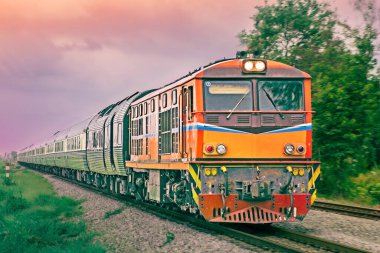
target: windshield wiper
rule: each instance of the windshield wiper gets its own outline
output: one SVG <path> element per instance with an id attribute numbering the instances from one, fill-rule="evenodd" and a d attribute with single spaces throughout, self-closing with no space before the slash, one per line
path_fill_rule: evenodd
<path id="1" fill-rule="evenodd" d="M 284 119 L 285 118 L 283 114 L 280 112 L 272 98 L 269 94 L 265 89 L 263 86 L 262 89 L 265 93 L 267 97 L 270 101 L 271 103 L 278 113 L 280 115 L 281 119 Z"/>
<path id="2" fill-rule="evenodd" d="M 226 119 L 229 120 L 229 118 L 230 118 L 232 114 L 240 104 L 250 92 L 250 90 L 248 90 L 247 93 L 245 93 L 235 106 L 230 112 L 227 116 Z"/>

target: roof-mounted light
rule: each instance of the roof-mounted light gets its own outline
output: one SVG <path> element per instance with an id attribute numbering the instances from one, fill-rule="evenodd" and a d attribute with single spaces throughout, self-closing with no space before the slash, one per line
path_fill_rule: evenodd
<path id="1" fill-rule="evenodd" d="M 266 61 L 262 60 L 243 60 L 243 72 L 246 73 L 265 73 L 266 71 Z"/>
<path id="2" fill-rule="evenodd" d="M 254 68 L 254 62 L 252 61 L 245 61 L 244 64 L 244 70 L 248 72 L 249 70 L 249 72 L 253 70 Z"/>

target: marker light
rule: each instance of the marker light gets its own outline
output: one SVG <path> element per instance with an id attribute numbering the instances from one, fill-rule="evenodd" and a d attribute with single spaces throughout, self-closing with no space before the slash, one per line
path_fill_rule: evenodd
<path id="1" fill-rule="evenodd" d="M 217 168 L 212 168 L 211 170 L 211 174 L 214 176 L 216 176 L 218 171 L 217 172 Z"/>
<path id="2" fill-rule="evenodd" d="M 290 144 L 286 144 L 284 148 L 285 153 L 288 155 L 292 155 L 294 153 L 295 149 L 294 145 Z"/>
<path id="3" fill-rule="evenodd" d="M 226 146 L 222 144 L 219 144 L 216 149 L 217 153 L 221 155 L 225 154 L 226 152 Z"/>
<path id="4" fill-rule="evenodd" d="M 207 168 L 206 168 L 204 172 L 206 176 L 210 176 L 211 174 L 211 169 Z"/>
<path id="5" fill-rule="evenodd" d="M 300 144 L 297 148 L 297 152 L 299 153 L 303 153 L 305 150 L 305 148 L 301 145 Z"/>
<path id="6" fill-rule="evenodd" d="M 212 145 L 208 145 L 208 147 L 207 145 L 205 149 L 207 153 L 212 153 L 214 151 L 214 147 Z"/>

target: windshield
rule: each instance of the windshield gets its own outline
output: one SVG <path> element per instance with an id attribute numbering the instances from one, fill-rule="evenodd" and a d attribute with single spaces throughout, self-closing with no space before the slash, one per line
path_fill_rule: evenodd
<path id="1" fill-rule="evenodd" d="M 282 111 L 303 110 L 303 81 L 258 81 L 259 107 L 260 110 L 278 110 Z"/>
<path id="2" fill-rule="evenodd" d="M 239 110 L 253 110 L 252 87 L 252 83 L 249 81 L 204 81 L 205 106 L 205 110 L 216 110 L 220 111 Z"/>

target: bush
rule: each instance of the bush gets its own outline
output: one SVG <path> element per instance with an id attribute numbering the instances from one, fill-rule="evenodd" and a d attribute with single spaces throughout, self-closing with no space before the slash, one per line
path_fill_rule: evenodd
<path id="1" fill-rule="evenodd" d="M 5 207 L 6 213 L 11 214 L 27 208 L 29 205 L 28 201 L 24 199 L 21 195 L 19 196 L 15 196 L 11 194 L 11 195 L 8 196 L 5 201 Z"/>
<path id="2" fill-rule="evenodd" d="M 1 200 L 5 199 L 5 197 L 7 194 L 7 192 L 3 191 L 5 190 L 0 189 L 0 203 L 1 201 Z"/>
<path id="3" fill-rule="evenodd" d="M 16 185 L 14 184 L 16 183 L 9 178 L 5 177 L 3 180 L 3 185 L 7 186 Z"/>
<path id="4" fill-rule="evenodd" d="M 380 169 L 376 169 L 362 174 L 352 179 L 354 185 L 351 189 L 350 196 L 357 201 L 364 203 L 364 204 L 375 205 L 380 203 Z"/>

